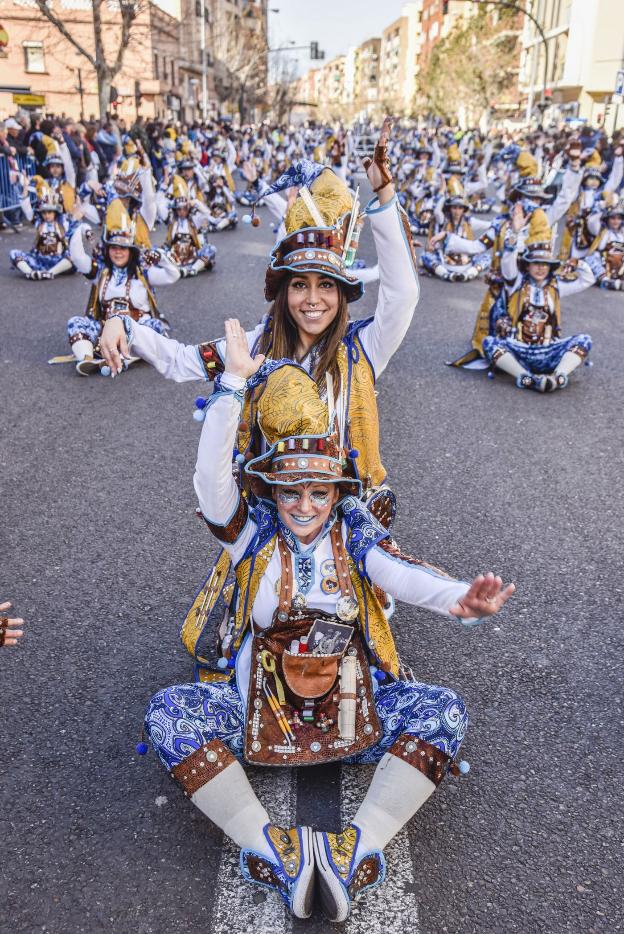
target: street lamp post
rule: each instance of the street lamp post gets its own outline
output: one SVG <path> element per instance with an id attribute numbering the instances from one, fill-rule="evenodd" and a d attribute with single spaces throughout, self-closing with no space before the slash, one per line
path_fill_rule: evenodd
<path id="1" fill-rule="evenodd" d="M 206 60 L 206 39 L 205 16 L 205 0 L 200 0 L 200 15 L 201 19 L 200 30 L 200 46 L 201 68 L 201 101 L 202 119 L 205 123 L 207 115 L 207 83 Z"/>

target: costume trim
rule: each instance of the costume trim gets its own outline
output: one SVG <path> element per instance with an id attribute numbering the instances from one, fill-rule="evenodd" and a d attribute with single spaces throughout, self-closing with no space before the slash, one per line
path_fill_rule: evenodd
<path id="1" fill-rule="evenodd" d="M 190 797 L 227 767 L 237 760 L 225 745 L 219 739 L 214 739 L 202 746 L 193 753 L 171 769 L 171 775 L 180 784 L 185 796 Z"/>
<path id="2" fill-rule="evenodd" d="M 241 495 L 237 506 L 232 516 L 225 525 L 220 525 L 213 523 L 203 516 L 205 523 L 218 541 L 231 544 L 235 542 L 243 530 L 248 520 L 249 513 L 249 509 L 246 498 Z"/>
<path id="3" fill-rule="evenodd" d="M 438 748 L 413 735 L 403 734 L 391 747 L 388 752 L 407 763 L 418 770 L 437 786 L 440 784 L 447 772 L 452 761 L 450 757 Z"/>

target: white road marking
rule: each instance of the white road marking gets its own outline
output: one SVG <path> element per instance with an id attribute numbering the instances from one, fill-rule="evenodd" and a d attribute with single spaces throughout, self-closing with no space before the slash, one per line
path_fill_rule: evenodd
<path id="1" fill-rule="evenodd" d="M 377 931 L 397 932 L 409 929 L 412 934 L 418 934 L 418 904 L 415 896 L 408 888 L 414 882 L 412 858 L 407 830 L 403 828 L 384 851 L 387 864 L 387 875 L 385 883 L 353 905 L 351 915 L 341 930 L 341 934 L 373 934 Z M 373 766 L 343 766 L 342 771 L 341 796 L 341 810 L 343 826 L 349 823 L 366 793 L 374 770 Z"/>
<path id="2" fill-rule="evenodd" d="M 292 917 L 281 899 L 277 894 L 247 882 L 242 877 L 239 866 L 239 848 L 224 837 L 220 866 L 216 884 L 217 897 L 211 927 L 212 934 L 261 934 L 272 930 L 278 934 L 289 934 L 292 930 Z M 296 799 L 295 773 L 291 769 L 259 768 L 247 768 L 246 772 L 257 795 L 266 808 L 272 820 L 286 827 L 294 826 Z M 256 903 L 253 896 L 263 899 Z"/>

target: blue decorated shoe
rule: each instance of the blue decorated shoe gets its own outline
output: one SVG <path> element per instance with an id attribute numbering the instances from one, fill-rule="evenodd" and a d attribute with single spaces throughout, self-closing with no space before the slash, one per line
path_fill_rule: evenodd
<path id="1" fill-rule="evenodd" d="M 246 880 L 278 892 L 294 916 L 300 918 L 308 918 L 312 912 L 314 897 L 314 884 L 315 880 L 312 830 L 307 827 L 298 827 L 286 829 L 268 823 L 264 829 L 264 834 L 275 856 L 274 862 L 265 855 L 251 850 L 242 850 L 240 856 L 241 871 Z"/>
<path id="2" fill-rule="evenodd" d="M 338 834 L 314 832 L 314 853 L 319 891 L 323 913 L 331 922 L 344 922 L 350 914 L 352 901 L 358 896 L 382 883 L 386 873 L 386 866 L 383 853 L 377 850 L 367 853 L 355 865 L 355 856 L 360 835 L 360 828 L 350 825 Z"/>

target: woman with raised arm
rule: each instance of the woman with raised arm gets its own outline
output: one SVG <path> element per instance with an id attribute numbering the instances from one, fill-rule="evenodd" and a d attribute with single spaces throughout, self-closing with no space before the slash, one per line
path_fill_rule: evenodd
<path id="1" fill-rule="evenodd" d="M 299 185 L 302 189 L 285 217 L 287 236 L 274 248 L 266 275 L 265 296 L 272 304 L 267 316 L 247 337 L 252 356 L 259 352 L 272 359 L 288 358 L 299 363 L 314 379 L 325 398 L 325 373 L 332 374 L 339 406 L 344 405 L 348 413 L 346 445 L 358 451 L 357 469 L 364 491 L 382 485 L 386 475 L 380 457 L 375 382 L 404 339 L 419 297 L 419 284 L 406 217 L 399 206 L 387 165 L 386 149 L 391 123 L 386 118 L 373 159 L 366 162 L 367 175 L 376 195 L 363 213 L 370 220 L 379 260 L 379 296 L 374 317 L 350 322 L 348 305 L 362 296 L 364 288 L 353 265 L 362 218 L 349 190 L 331 170 L 305 161 L 295 164 L 269 190 L 276 191 Z M 107 320 L 100 341 L 101 350 L 113 373 L 121 372 L 122 356 L 139 356 L 153 364 L 165 377 L 178 381 L 214 379 L 223 368 L 224 342 L 186 346 L 134 325 L 126 314 Z M 256 424 L 257 395 L 247 392 L 235 445 L 235 454 L 248 458 L 261 453 L 262 439 Z"/>
<path id="2" fill-rule="evenodd" d="M 418 560 L 404 555 L 359 498 L 360 484 L 345 445 L 345 412 L 337 406 L 329 376 L 326 405 L 320 400 L 318 385 L 300 365 L 250 357 L 247 336 L 236 319 L 226 321 L 225 370 L 216 380 L 200 439 L 194 483 L 203 518 L 234 564 L 236 582 L 219 645 L 221 674 L 207 683 L 177 685 L 158 692 L 150 701 L 144 725 L 160 760 L 195 805 L 241 847 L 241 870 L 246 879 L 277 891 L 297 918 L 311 915 L 316 881 L 324 912 L 330 921 L 345 921 L 355 896 L 383 882 L 385 872 L 384 847 L 433 793 L 448 771 L 462 771 L 454 762 L 468 725 L 465 705 L 452 689 L 416 682 L 401 665 L 378 591 L 469 625 L 498 612 L 515 590 L 493 574 L 480 575 L 468 585 Z M 370 787 L 351 823 L 338 834 L 275 826 L 251 787 L 240 761 L 258 765 L 305 766 L 329 762 L 378 763 Z M 265 453 L 244 465 L 256 492 L 256 505 L 251 507 L 232 476 L 230 454 L 236 438 L 245 395 L 262 385 L 256 416 L 266 442 Z M 216 568 L 207 600 L 214 607 L 225 585 Z"/>

